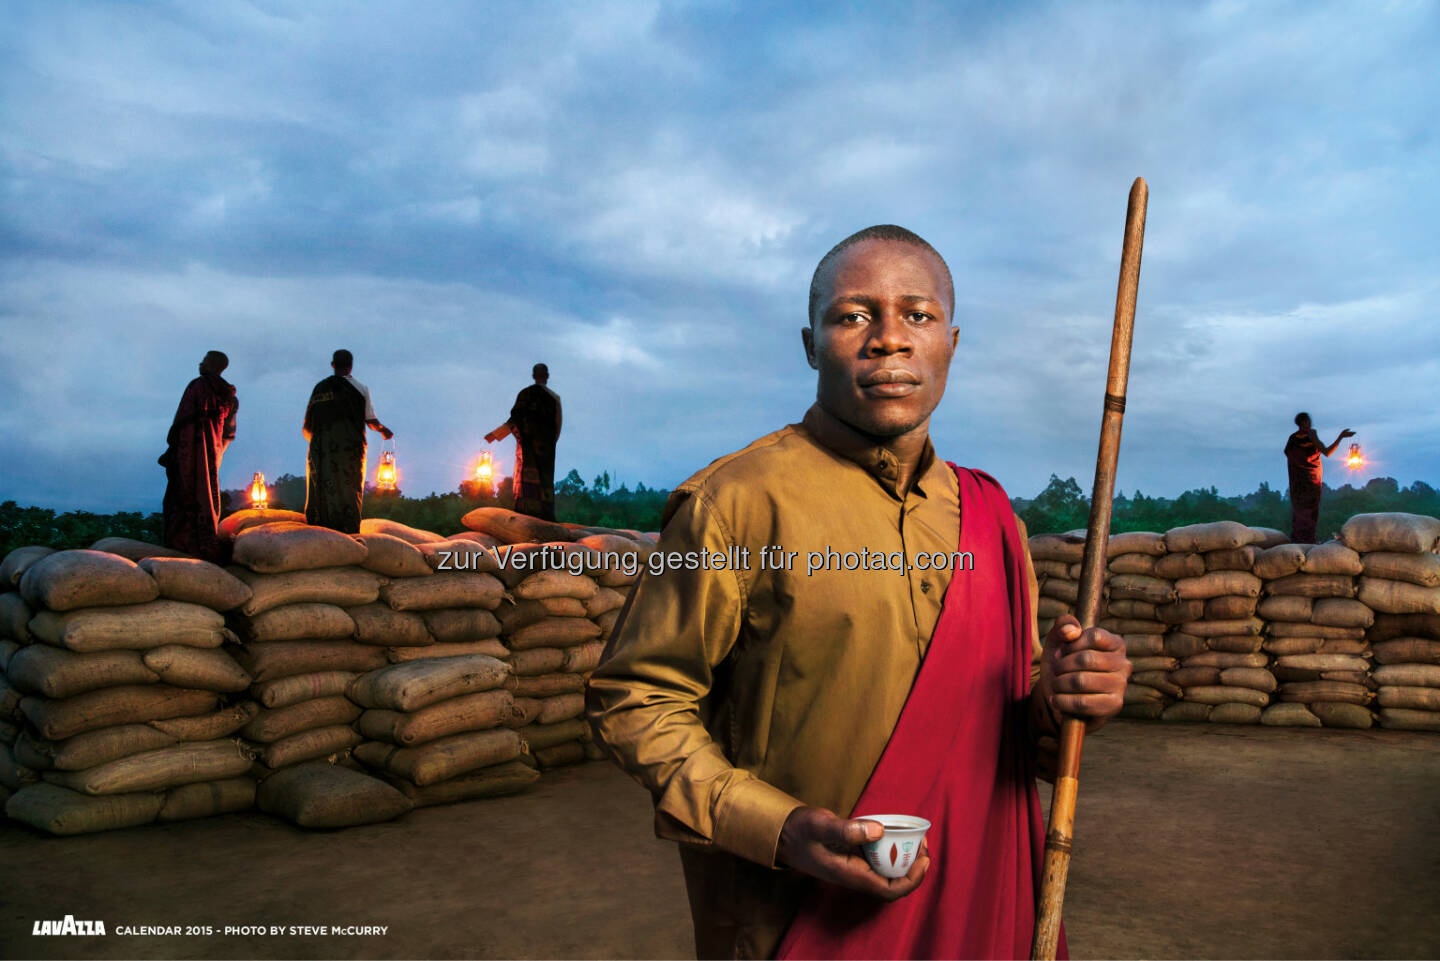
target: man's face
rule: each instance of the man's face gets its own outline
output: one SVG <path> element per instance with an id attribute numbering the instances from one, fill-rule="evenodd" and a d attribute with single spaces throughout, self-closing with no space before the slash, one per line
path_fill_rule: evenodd
<path id="1" fill-rule="evenodd" d="M 950 364 L 958 339 L 958 328 L 952 326 L 943 267 L 933 254 L 907 243 L 870 239 L 850 247 L 839 255 L 821 278 L 821 295 L 813 328 L 801 329 L 808 361 L 819 373 L 817 399 L 825 410 L 860 431 L 879 437 L 895 437 L 928 427 L 928 418 L 943 396 Z"/>

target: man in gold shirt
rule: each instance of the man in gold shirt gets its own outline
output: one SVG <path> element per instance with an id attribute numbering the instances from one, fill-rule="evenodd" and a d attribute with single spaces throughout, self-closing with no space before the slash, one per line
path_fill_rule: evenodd
<path id="1" fill-rule="evenodd" d="M 811 280 L 809 325 L 801 330 L 807 359 L 818 372 L 817 401 L 801 420 L 715 462 L 678 487 L 665 508 L 661 552 L 748 552 L 747 561 L 729 569 L 678 566 L 644 577 L 624 610 L 588 691 L 588 714 L 600 742 L 654 795 L 657 835 L 679 841 L 700 957 L 768 957 L 775 952 L 804 899 L 832 884 L 891 902 L 919 889 L 931 862 L 922 853 L 906 877 L 886 881 L 856 854 L 862 841 L 880 837 L 876 822 L 847 818 L 886 749 L 927 655 L 952 578 L 969 577 L 962 541 L 961 476 L 937 457 L 928 437 L 929 417 L 941 398 L 958 338 L 950 270 L 930 245 L 905 229 L 886 225 L 853 234 L 824 257 Z M 1060 712 L 1083 717 L 1092 729 L 1119 711 L 1129 670 L 1120 638 L 1096 628 L 1082 633 L 1072 617 L 1059 620 L 1041 651 L 1033 624 L 1034 577 L 1019 528 L 1024 575 L 1014 602 L 1029 624 L 1022 640 L 1037 664 L 1022 734 L 1042 768 L 1052 757 Z M 967 523 L 982 522 L 981 504 L 965 500 Z"/>

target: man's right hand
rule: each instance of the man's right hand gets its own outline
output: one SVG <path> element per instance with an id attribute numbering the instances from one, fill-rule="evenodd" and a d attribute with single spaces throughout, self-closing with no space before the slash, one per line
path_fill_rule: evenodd
<path id="1" fill-rule="evenodd" d="M 860 850 L 865 840 L 879 840 L 883 833 L 881 825 L 874 821 L 862 819 L 846 820 L 825 809 L 814 807 L 799 807 L 790 814 L 781 831 L 777 860 L 785 865 L 829 883 L 864 892 L 888 901 L 894 901 L 914 891 L 922 881 L 930 863 L 927 846 L 923 844 L 919 855 L 905 878 L 885 879 L 871 868 Z"/>
<path id="2" fill-rule="evenodd" d="M 1341 433 L 1340 438 L 1343 439 L 1348 437 L 1355 436 L 1355 432 L 1353 430 L 1346 428 Z"/>

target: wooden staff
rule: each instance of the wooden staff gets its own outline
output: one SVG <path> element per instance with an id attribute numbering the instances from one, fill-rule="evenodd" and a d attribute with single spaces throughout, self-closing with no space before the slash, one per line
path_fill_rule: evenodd
<path id="1" fill-rule="evenodd" d="M 1129 194 L 1114 319 L 1109 366 L 1093 490 L 1079 588 L 1078 618 L 1083 629 L 1094 627 L 1098 618 L 1111 521 L 1113 490 L 1121 436 L 1149 188 L 1143 178 L 1136 178 Z M 1082 720 L 1068 716 L 1062 723 L 1057 771 L 1044 853 L 1044 864 L 1031 957 L 1033 961 L 1055 961 L 1062 908 L 1070 858 L 1080 762 L 1085 726 Z"/>

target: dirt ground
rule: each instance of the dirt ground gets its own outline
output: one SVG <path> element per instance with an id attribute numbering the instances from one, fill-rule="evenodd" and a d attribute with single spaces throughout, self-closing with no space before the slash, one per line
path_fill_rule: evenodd
<path id="1" fill-rule="evenodd" d="M 328 833 L 304 832 L 257 813 L 66 839 L 50 838 L 11 823 L 0 829 L 0 957 L 387 958 L 693 958 L 679 860 L 670 845 L 652 839 L 648 796 L 605 762 L 550 773 L 524 796 L 415 811 L 398 822 Z M 1175 725 L 1120 721 L 1087 740 L 1065 919 L 1073 958 L 1432 958 L 1440 956 L 1440 735 Z M 223 934 L 226 925 L 387 926 L 384 935 Z M 33 922 L 67 916 L 105 921 L 106 937 L 33 937 Z M 119 935 L 119 926 L 180 925 L 181 935 Z M 209 925 L 214 933 L 186 936 L 183 927 Z"/>

